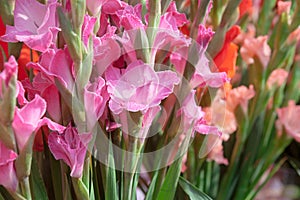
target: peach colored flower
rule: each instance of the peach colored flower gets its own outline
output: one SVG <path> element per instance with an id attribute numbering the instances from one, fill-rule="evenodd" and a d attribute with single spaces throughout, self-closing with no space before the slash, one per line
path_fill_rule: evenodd
<path id="1" fill-rule="evenodd" d="M 290 44 L 294 42 L 298 42 L 300 39 L 300 26 L 298 27 L 292 32 L 290 34 L 287 39 L 287 43 Z"/>
<path id="2" fill-rule="evenodd" d="M 296 106 L 294 101 L 290 100 L 292 101 L 289 101 L 288 105 L 289 106 L 278 109 L 277 108 L 278 119 L 276 122 L 276 126 L 278 133 L 279 137 L 280 136 L 282 135 L 283 127 L 287 134 L 293 138 L 298 142 L 300 142 L 300 126 L 299 122 L 300 112 L 300 106 Z"/>
<path id="3" fill-rule="evenodd" d="M 267 81 L 267 86 L 270 90 L 273 87 L 278 87 L 282 85 L 286 80 L 288 76 L 288 72 L 286 70 L 282 69 L 275 69 L 270 75 Z"/>
<path id="4" fill-rule="evenodd" d="M 263 66 L 264 67 L 266 67 L 269 61 L 271 53 L 271 49 L 267 43 L 268 37 L 269 36 L 260 36 L 256 38 L 246 38 L 242 47 L 241 48 L 240 52 L 243 59 L 248 65 L 254 63 L 254 57 L 257 56 Z"/>
<path id="5" fill-rule="evenodd" d="M 228 94 L 227 99 L 227 105 L 229 110 L 234 111 L 237 106 L 240 105 L 245 113 L 247 113 L 248 103 L 248 101 L 254 97 L 255 95 L 255 93 L 253 85 L 250 85 L 248 89 L 246 86 L 240 86 L 231 90 Z"/>
<path id="6" fill-rule="evenodd" d="M 207 158 L 209 162 L 210 161 L 212 160 L 219 164 L 220 164 L 228 165 L 228 160 L 224 157 L 223 152 L 223 150 L 222 139 L 220 139 L 218 138 L 216 143 L 215 144 L 215 145 L 209 153 Z"/>
<path id="7" fill-rule="evenodd" d="M 289 1 L 278 1 L 277 4 L 277 11 L 278 15 L 281 15 L 283 13 L 287 13 L 287 15 L 290 11 L 291 6 L 291 2 Z"/>

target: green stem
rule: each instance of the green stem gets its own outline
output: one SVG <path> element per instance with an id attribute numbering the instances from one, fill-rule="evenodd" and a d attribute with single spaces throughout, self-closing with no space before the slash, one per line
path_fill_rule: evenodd
<path id="1" fill-rule="evenodd" d="M 32 199 L 31 194 L 30 186 L 29 181 L 29 177 L 25 177 L 20 183 L 22 192 L 24 196 L 27 200 L 31 200 Z"/>

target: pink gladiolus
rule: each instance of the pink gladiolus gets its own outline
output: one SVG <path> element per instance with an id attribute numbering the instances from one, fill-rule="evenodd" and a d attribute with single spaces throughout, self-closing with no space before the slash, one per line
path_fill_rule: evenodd
<path id="1" fill-rule="evenodd" d="M 14 161 L 17 157 L 17 154 L 13 151 L 9 149 L 0 141 L 0 184 L 9 190 L 14 191 L 16 191 L 18 183 L 18 178 L 17 180 L 16 172 L 14 168 Z"/>
<path id="2" fill-rule="evenodd" d="M 49 0 L 46 5 L 44 5 L 35 0 L 16 0 L 14 12 L 14 26 L 7 25 L 6 30 L 6 34 L 0 38 L 6 42 L 23 42 L 29 47 L 35 50 L 43 52 L 49 48 L 53 43 L 59 30 L 61 29 L 57 28 L 56 15 L 56 10 L 57 4 L 56 0 Z"/>
<path id="3" fill-rule="evenodd" d="M 226 72 L 211 72 L 211 71 L 209 67 L 209 60 L 203 55 L 202 55 L 195 67 L 195 72 L 190 82 L 191 87 L 194 88 L 198 86 L 202 87 L 207 86 L 215 88 L 221 87 L 225 82 L 228 82 L 228 78 Z"/>
<path id="4" fill-rule="evenodd" d="M 278 119 L 276 122 L 276 126 L 279 136 L 283 135 L 282 134 L 283 128 L 284 126 L 284 129 L 289 136 L 293 138 L 298 142 L 300 142 L 300 131 L 299 120 L 300 106 L 296 106 L 294 101 L 290 100 L 287 107 L 282 107 L 284 108 L 277 109 Z"/>
<path id="5" fill-rule="evenodd" d="M 8 85 L 12 77 L 12 76 L 17 74 L 17 68 L 18 64 L 13 56 L 10 56 L 10 57 L 7 63 L 6 61 L 4 65 L 4 69 L 0 74 L 0 100 L 3 96 L 3 89 L 8 87 Z"/>
<path id="6" fill-rule="evenodd" d="M 80 178 L 82 176 L 83 168 L 85 157 L 87 150 L 87 146 L 93 135 L 87 133 L 79 134 L 77 128 L 73 127 L 69 125 L 62 134 L 57 132 L 53 132 L 49 135 L 48 140 L 49 149 L 57 160 L 62 159 L 71 169 L 71 176 L 76 178 Z"/>
<path id="7" fill-rule="evenodd" d="M 86 47 L 88 46 L 89 37 L 94 34 L 93 33 L 94 26 L 96 22 L 97 18 L 89 16 L 90 15 L 85 15 L 84 17 L 84 21 L 82 27 L 82 38 L 83 42 Z"/>
<path id="8" fill-rule="evenodd" d="M 268 37 L 269 36 L 260 36 L 256 38 L 246 38 L 242 47 L 241 48 L 240 52 L 243 59 L 247 64 L 251 64 L 254 63 L 254 57 L 257 56 L 257 57 L 263 66 L 264 67 L 266 67 L 269 61 L 271 53 L 271 49 L 267 43 Z"/>
<path id="9" fill-rule="evenodd" d="M 23 85 L 26 89 L 28 96 L 29 100 L 32 100 L 35 96 L 37 94 L 39 95 L 46 101 L 47 105 L 47 111 L 51 118 L 52 119 L 56 122 L 60 122 L 61 118 L 61 117 L 60 96 L 57 88 L 50 78 L 45 75 L 45 74 L 41 72 L 36 75 L 31 84 L 28 79 L 23 81 Z"/>
<path id="10" fill-rule="evenodd" d="M 179 79 L 175 73 L 170 71 L 165 71 L 155 72 L 150 66 L 146 64 L 141 61 L 135 61 L 128 66 L 125 70 L 121 70 L 117 68 L 111 67 L 107 69 L 106 73 L 106 77 L 108 88 L 108 92 L 111 98 L 109 102 L 109 106 L 112 112 L 116 114 L 120 114 L 124 110 L 134 112 L 141 111 L 143 114 L 147 112 L 149 108 L 155 107 L 159 105 L 161 101 L 171 94 L 173 91 L 173 86 L 179 83 Z"/>
<path id="11" fill-rule="evenodd" d="M 119 0 L 87 0 L 86 3 L 87 8 L 91 13 L 94 17 L 95 16 L 101 12 L 101 14 L 105 13 L 106 14 L 112 14 L 118 10 L 122 7 L 122 2 Z"/>
<path id="12" fill-rule="evenodd" d="M 46 102 L 40 96 L 36 95 L 35 98 L 20 109 L 16 107 L 15 114 L 12 125 L 14 131 L 18 146 L 21 152 L 22 151 L 31 135 L 35 133 L 41 126 L 46 125 L 52 130 L 60 131 L 60 132 L 64 130 L 64 127 L 60 125 L 53 122 L 47 118 L 42 118 L 46 111 Z"/>
<path id="13" fill-rule="evenodd" d="M 100 118 L 104 111 L 107 102 L 109 98 L 109 96 L 106 90 L 105 82 L 102 77 L 98 77 L 98 79 L 93 83 L 88 83 L 85 88 L 84 93 L 84 101 L 87 118 L 88 130 L 91 130 L 94 126 L 98 119 Z"/>
<path id="14" fill-rule="evenodd" d="M 60 81 L 62 85 L 70 91 L 73 91 L 74 81 L 74 73 L 73 62 L 70 55 L 68 50 L 66 46 L 64 49 L 60 49 L 56 51 L 52 49 L 45 51 L 42 55 L 39 63 L 29 63 L 28 66 L 41 71 L 51 80 L 54 85 L 55 83 L 54 78 L 56 78 Z"/>
<path id="15" fill-rule="evenodd" d="M 97 76 L 102 76 L 107 67 L 120 57 L 121 53 L 121 49 L 117 41 L 116 42 L 115 30 L 116 32 L 116 27 L 108 26 L 107 31 L 103 36 L 99 37 L 94 37 L 93 40 L 94 47 L 93 45 L 94 57 L 95 69 Z"/>
<path id="16" fill-rule="evenodd" d="M 267 81 L 267 86 L 270 90 L 273 87 L 279 87 L 286 81 L 288 76 L 288 72 L 286 70 L 282 69 L 275 69 L 270 75 Z"/>
<path id="17" fill-rule="evenodd" d="M 141 4 L 137 4 L 135 7 L 128 5 L 122 10 L 118 10 L 116 13 L 119 19 L 119 22 L 120 26 L 123 26 L 125 30 L 137 29 L 144 28 L 145 26 L 142 21 L 141 16 L 142 5 Z"/>
<path id="18" fill-rule="evenodd" d="M 208 45 L 214 34 L 214 33 L 211 28 L 205 28 L 205 26 L 201 24 L 200 24 L 198 28 L 198 35 L 196 40 L 200 45 L 202 48 L 206 50 Z"/>
<path id="19" fill-rule="evenodd" d="M 219 136 L 223 135 L 222 134 L 218 129 L 217 127 L 207 125 L 207 123 L 204 118 L 205 114 L 202 110 L 201 107 L 197 106 L 196 102 L 195 101 L 195 90 L 192 90 L 188 96 L 186 98 L 183 103 L 181 108 L 178 110 L 177 114 L 178 116 L 183 115 L 183 127 L 184 133 L 192 128 L 193 133 L 195 131 L 202 134 L 213 134 Z"/>

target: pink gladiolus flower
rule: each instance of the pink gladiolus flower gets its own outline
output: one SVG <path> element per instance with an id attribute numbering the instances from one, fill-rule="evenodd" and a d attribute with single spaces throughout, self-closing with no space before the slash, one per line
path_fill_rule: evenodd
<path id="1" fill-rule="evenodd" d="M 254 57 L 257 56 L 264 68 L 265 67 L 266 67 L 269 61 L 271 53 L 271 49 L 267 43 L 268 37 L 269 36 L 260 36 L 256 38 L 246 38 L 242 47 L 241 48 L 240 52 L 243 59 L 247 64 L 251 64 L 254 63 Z"/>
<path id="2" fill-rule="evenodd" d="M 82 38 L 83 42 L 86 47 L 88 46 L 89 37 L 94 34 L 93 33 L 94 26 L 96 22 L 97 18 L 89 16 L 90 15 L 85 15 L 84 17 L 84 21 L 82 27 Z"/>
<path id="3" fill-rule="evenodd" d="M 120 114 L 124 110 L 134 112 L 141 111 L 144 115 L 148 110 L 150 108 L 155 107 L 159 105 L 161 101 L 170 95 L 173 91 L 174 85 L 178 84 L 180 80 L 174 72 L 169 71 L 165 71 L 155 72 L 150 66 L 146 64 L 141 61 L 135 61 L 128 66 L 125 70 L 121 70 L 117 68 L 111 67 L 107 69 L 106 73 L 106 77 L 108 88 L 108 92 L 111 98 L 109 102 L 109 106 L 112 112 L 116 114 Z"/>
<path id="4" fill-rule="evenodd" d="M 14 168 L 14 161 L 17 157 L 17 154 L 13 151 L 9 149 L 0 141 L 0 184 L 9 190 L 14 191 L 16 191 L 18 183 L 18 178 L 17 180 L 16 172 Z"/>
<path id="5" fill-rule="evenodd" d="M 94 47 L 93 45 L 94 55 L 94 62 L 96 67 L 95 68 L 97 76 L 102 76 L 107 67 L 120 57 L 121 53 L 121 49 L 117 41 L 116 42 L 115 30 L 116 32 L 116 27 L 108 26 L 107 31 L 103 36 L 99 37 L 94 37 L 93 40 Z"/>
<path id="6" fill-rule="evenodd" d="M 203 55 L 202 55 L 195 67 L 195 72 L 190 82 L 191 87 L 194 88 L 198 86 L 202 87 L 207 86 L 215 88 L 219 88 L 220 87 L 226 82 L 228 82 L 228 78 L 226 72 L 211 72 L 210 68 L 209 67 L 209 60 Z"/>
<path id="7" fill-rule="evenodd" d="M 138 4 L 134 7 L 130 5 L 126 5 L 124 9 L 122 10 L 118 10 L 116 13 L 119 19 L 119 22 L 120 26 L 123 26 L 125 30 L 137 29 L 144 28 L 145 26 L 142 21 L 141 17 L 142 5 L 140 4 Z"/>
<path id="8" fill-rule="evenodd" d="M 8 87 L 10 81 L 12 77 L 13 76 L 17 74 L 17 68 L 18 64 L 13 56 L 10 56 L 9 60 L 4 65 L 4 69 L 0 74 L 0 99 L 4 98 L 3 97 L 3 89 Z"/>
<path id="9" fill-rule="evenodd" d="M 53 132 L 49 135 L 48 140 L 49 149 L 57 160 L 62 159 L 71 169 L 71 176 L 76 178 L 80 178 L 82 176 L 83 168 L 85 157 L 87 150 L 87 146 L 93 135 L 87 133 L 79 134 L 77 128 L 73 127 L 69 125 L 62 134 L 57 132 Z"/>
<path id="10" fill-rule="evenodd" d="M 93 83 L 88 83 L 85 88 L 84 93 L 84 99 L 85 109 L 88 117 L 87 118 L 88 130 L 91 130 L 94 126 L 98 119 L 100 118 L 104 111 L 107 102 L 109 98 L 109 96 L 106 90 L 106 87 L 105 82 L 102 77 L 98 77 L 98 79 Z"/>
<path id="11" fill-rule="evenodd" d="M 106 14 L 112 14 L 118 10 L 122 7 L 122 2 L 119 0 L 87 0 L 86 3 L 87 8 L 91 13 L 94 17 L 95 16 L 101 12 L 101 14 L 105 13 Z"/>
<path id="12" fill-rule="evenodd" d="M 283 135 L 282 134 L 283 126 L 284 128 L 284 129 L 289 136 L 293 138 L 298 142 L 300 142 L 300 131 L 299 120 L 300 106 L 296 106 L 294 101 L 289 101 L 288 105 L 289 106 L 278 109 L 277 108 L 278 119 L 276 122 L 276 126 L 279 136 Z"/>
<path id="13" fill-rule="evenodd" d="M 178 116 L 183 115 L 183 127 L 184 133 L 192 128 L 193 133 L 195 131 L 202 134 L 213 134 L 219 136 L 223 135 L 222 134 L 218 129 L 217 127 L 207 125 L 207 123 L 204 118 L 205 114 L 202 110 L 201 107 L 197 106 L 196 102 L 195 101 L 195 90 L 192 90 L 188 96 L 186 98 L 183 103 L 181 108 L 178 110 L 177 114 Z"/>
<path id="14" fill-rule="evenodd" d="M 31 84 L 28 79 L 27 79 L 22 82 L 24 87 L 26 88 L 28 99 L 31 100 L 34 98 L 37 93 L 39 95 L 46 101 L 47 105 L 47 111 L 51 118 L 52 119 L 56 122 L 60 122 L 61 118 L 61 117 L 60 96 L 57 88 L 50 78 L 45 75 L 44 73 L 40 72 L 34 78 Z"/>
<path id="15" fill-rule="evenodd" d="M 288 72 L 286 70 L 282 69 L 276 69 L 273 71 L 272 72 L 268 78 L 267 82 L 267 86 L 270 90 L 273 87 L 279 87 L 286 81 L 288 76 Z"/>
<path id="16" fill-rule="evenodd" d="M 70 55 L 68 50 L 66 46 L 64 49 L 60 49 L 56 51 L 54 49 L 50 49 L 44 52 L 42 55 L 39 63 L 29 63 L 28 66 L 41 71 L 51 80 L 54 85 L 55 83 L 54 78 L 57 78 L 61 83 L 66 88 L 70 91 L 73 91 L 74 81 L 74 75 L 73 62 Z"/>
<path id="17" fill-rule="evenodd" d="M 14 14 L 14 26 L 7 25 L 6 30 L 6 34 L 0 38 L 7 42 L 23 42 L 29 47 L 35 50 L 43 52 L 49 48 L 53 43 L 59 30 L 61 29 L 57 28 L 56 18 L 56 9 L 57 5 L 56 0 L 49 0 L 46 5 L 44 5 L 35 0 L 16 0 Z"/>
<path id="18" fill-rule="evenodd" d="M 35 98 L 20 109 L 16 107 L 14 119 L 13 120 L 12 125 L 15 135 L 17 141 L 18 147 L 21 152 L 24 147 L 25 147 L 27 142 L 31 135 L 35 133 L 41 126 L 46 125 L 52 130 L 55 130 L 61 132 L 64 130 L 64 127 L 58 124 L 53 122 L 47 118 L 42 118 L 46 111 L 46 102 L 40 96 L 36 95 Z"/>
<path id="19" fill-rule="evenodd" d="M 201 24 L 200 24 L 198 28 L 198 35 L 196 40 L 200 45 L 202 48 L 206 50 L 210 41 L 212 38 L 214 34 L 214 33 L 211 28 L 205 28 L 205 26 Z"/>

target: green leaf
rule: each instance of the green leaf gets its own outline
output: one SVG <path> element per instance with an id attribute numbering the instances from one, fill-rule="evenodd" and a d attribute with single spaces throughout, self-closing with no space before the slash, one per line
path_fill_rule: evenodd
<path id="1" fill-rule="evenodd" d="M 30 181 L 31 189 L 33 197 L 33 199 L 40 200 L 40 199 L 47 200 L 48 200 L 48 196 L 46 190 L 43 179 L 42 180 L 41 174 L 39 170 L 37 162 L 35 158 L 33 157 L 32 161 L 31 170 Z"/>
<path id="2" fill-rule="evenodd" d="M 189 197 L 192 200 L 212 200 L 209 196 L 202 192 L 197 188 L 185 179 L 182 177 L 180 177 L 179 180 L 179 184 L 181 187 Z"/>
<path id="3" fill-rule="evenodd" d="M 180 158 L 175 161 L 171 166 L 168 171 L 162 186 L 159 191 L 157 200 L 174 199 L 175 194 L 181 170 L 182 158 L 181 156 Z"/>
<path id="4" fill-rule="evenodd" d="M 89 195 L 88 190 L 84 184 L 81 179 L 77 178 L 73 178 L 72 176 L 72 181 L 74 189 L 77 199 L 84 200 L 89 200 Z"/>
<path id="5" fill-rule="evenodd" d="M 149 200 L 153 199 L 153 195 L 157 179 L 158 175 L 158 171 L 156 171 L 154 176 L 153 177 L 149 188 L 147 192 L 147 194 L 145 198 L 145 200 Z"/>
<path id="6" fill-rule="evenodd" d="M 118 199 L 117 190 L 116 175 L 114 167 L 114 159 L 112 145 L 110 141 L 109 145 L 108 160 L 108 166 L 106 169 L 106 177 L 105 199 L 113 200 L 117 200 Z"/>

